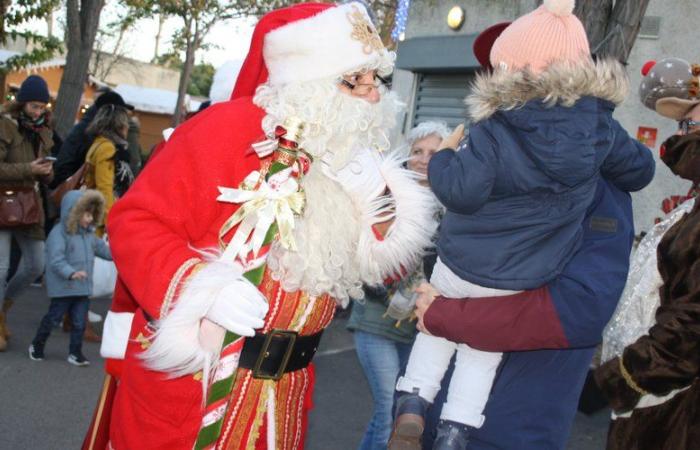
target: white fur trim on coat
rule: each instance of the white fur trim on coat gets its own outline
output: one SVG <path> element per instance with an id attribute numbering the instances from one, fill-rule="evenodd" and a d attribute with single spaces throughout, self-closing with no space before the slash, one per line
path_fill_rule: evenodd
<path id="1" fill-rule="evenodd" d="M 241 268 L 232 264 L 212 261 L 187 280 L 183 290 L 168 313 L 155 323 L 155 334 L 151 338 L 151 344 L 142 356 L 147 366 L 152 370 L 166 372 L 175 377 L 196 373 L 201 370 L 208 374 L 218 355 L 218 349 L 202 345 L 201 323 L 222 289 L 237 283 L 249 283 L 243 276 Z"/>
<path id="2" fill-rule="evenodd" d="M 527 71 L 512 71 L 500 68 L 491 73 L 484 73 L 478 76 L 472 85 L 472 92 L 465 100 L 471 119 L 476 122 L 489 118 L 498 111 L 511 110 L 522 106 L 530 100 L 541 99 L 552 106 L 559 103 L 570 107 L 583 96 L 590 96 L 608 100 L 619 105 L 625 100 L 629 91 L 629 79 L 623 66 L 616 60 L 603 60 L 596 63 L 588 61 L 578 63 L 560 62 L 552 64 L 537 76 Z"/>
<path id="3" fill-rule="evenodd" d="M 270 85 L 283 85 L 292 82 L 303 82 L 341 76 L 345 73 L 363 68 L 377 68 L 380 74 L 386 75 L 392 71 L 394 54 L 385 49 L 363 5 L 356 2 L 352 2 L 325 10 L 309 18 L 289 23 L 268 33 L 264 41 L 263 51 L 265 63 L 268 69 Z"/>
<path id="4" fill-rule="evenodd" d="M 370 284 L 380 284 L 386 277 L 400 274 L 404 271 L 410 271 L 418 265 L 426 249 L 431 246 L 437 227 L 435 213 L 439 205 L 431 192 L 417 182 L 418 175 L 402 166 L 403 161 L 397 154 L 385 156 L 380 162 L 379 169 L 390 192 L 388 196 L 381 196 L 362 206 L 362 228 L 357 255 L 359 259 L 361 277 L 364 282 Z M 386 236 L 381 241 L 376 238 L 372 230 L 373 225 L 387 220 L 387 213 L 394 221 Z"/>
<path id="5" fill-rule="evenodd" d="M 124 359 L 134 316 L 134 313 L 128 312 L 123 312 L 119 313 L 112 311 L 108 311 L 103 328 L 102 340 L 100 350 L 100 354 L 103 358 L 120 359 Z"/>

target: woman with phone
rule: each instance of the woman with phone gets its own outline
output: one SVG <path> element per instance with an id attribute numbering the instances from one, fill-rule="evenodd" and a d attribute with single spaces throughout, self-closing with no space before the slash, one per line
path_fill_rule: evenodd
<path id="1" fill-rule="evenodd" d="M 50 113 L 47 108 L 50 98 L 47 83 L 40 76 L 32 75 L 23 82 L 15 99 L 6 105 L 0 119 L 0 301 L 2 305 L 0 312 L 0 351 L 5 351 L 10 333 L 7 327 L 6 318 L 15 298 L 33 281 L 43 273 L 45 260 L 44 251 L 45 232 L 44 227 L 44 216 L 40 188 L 51 181 L 53 174 L 52 162 L 47 159 L 53 146 L 52 131 L 49 125 Z M 6 284 L 10 263 L 11 242 L 14 237 L 21 251 L 21 257 L 16 273 Z"/>

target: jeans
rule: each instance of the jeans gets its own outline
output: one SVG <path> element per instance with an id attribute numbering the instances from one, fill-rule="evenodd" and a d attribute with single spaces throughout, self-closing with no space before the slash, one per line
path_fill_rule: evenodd
<path id="1" fill-rule="evenodd" d="M 82 351 L 83 335 L 86 325 L 86 319 L 90 300 L 86 297 L 61 297 L 51 299 L 49 310 L 42 320 L 36 335 L 32 342 L 35 347 L 43 348 L 52 330 L 54 323 L 61 320 L 65 313 L 70 313 L 72 324 L 70 338 L 69 353 L 75 355 L 80 355 Z"/>
<path id="2" fill-rule="evenodd" d="M 0 231 L 0 302 L 7 298 L 15 299 L 19 294 L 44 272 L 45 258 L 45 241 L 30 238 L 21 233 L 6 229 Z M 11 279 L 6 283 L 10 265 L 11 239 L 12 240 L 13 235 L 19 246 L 21 251 L 21 257 L 17 271 Z"/>
<path id="3" fill-rule="evenodd" d="M 405 367 L 411 348 L 411 344 L 402 343 L 374 334 L 355 330 L 354 337 L 358 358 L 368 381 L 373 399 L 373 414 L 358 450 L 382 450 L 386 449 L 390 434 L 393 420 L 392 413 L 396 380 L 401 370 Z"/>

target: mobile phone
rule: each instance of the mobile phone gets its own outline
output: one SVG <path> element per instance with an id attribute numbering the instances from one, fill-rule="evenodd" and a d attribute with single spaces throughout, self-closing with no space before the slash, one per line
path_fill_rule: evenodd
<path id="1" fill-rule="evenodd" d="M 50 156 L 45 156 L 43 159 L 44 162 L 54 162 L 58 159 L 56 157 Z"/>

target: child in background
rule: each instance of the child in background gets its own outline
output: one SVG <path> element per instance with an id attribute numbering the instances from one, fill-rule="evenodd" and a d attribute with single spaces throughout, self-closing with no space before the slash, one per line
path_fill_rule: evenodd
<path id="1" fill-rule="evenodd" d="M 573 14 L 574 0 L 545 0 L 542 6 L 508 26 L 494 44 L 489 57 L 496 71 L 479 77 L 467 102 L 474 124 L 455 152 L 462 131 L 452 136 L 430 162 L 428 173 L 430 186 L 447 211 L 442 222 L 437 247 L 439 256 L 430 283 L 446 298 L 497 297 L 539 287 L 556 277 L 580 247 L 583 225 L 603 230 L 618 226 L 613 220 L 598 217 L 586 224 L 582 222 L 602 176 L 623 192 L 643 189 L 653 178 L 655 165 L 651 151 L 630 137 L 612 115 L 616 105 L 625 99 L 628 82 L 624 68 L 615 61 L 593 62 L 583 24 Z M 480 428 L 485 420 L 483 413 L 502 354 L 481 351 L 420 332 L 413 347 L 405 375 L 398 380 L 397 416 L 389 450 L 419 449 L 425 414 L 440 389 L 441 381 L 453 355 L 457 353 L 455 367 L 433 449 L 465 449 L 471 428 Z M 492 330 L 500 334 L 509 330 Z"/>
<path id="2" fill-rule="evenodd" d="M 68 363 L 78 366 L 88 366 L 89 362 L 82 353 L 83 334 L 85 329 L 89 300 L 92 290 L 94 259 L 96 255 L 104 259 L 112 260 L 110 250 L 104 241 L 96 237 L 94 224 L 100 224 L 104 215 L 105 205 L 104 197 L 97 191 L 91 190 L 71 191 L 62 198 L 60 220 L 51 231 L 46 242 L 47 254 L 47 261 L 45 278 L 48 294 L 51 299 L 48 313 L 44 316 L 29 349 L 29 358 L 38 362 L 44 359 L 44 348 L 54 323 L 62 318 L 65 313 L 69 313 L 74 327 L 71 329 Z"/>

